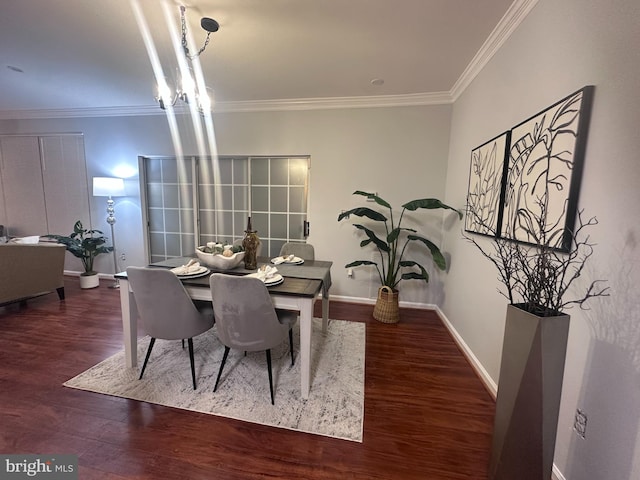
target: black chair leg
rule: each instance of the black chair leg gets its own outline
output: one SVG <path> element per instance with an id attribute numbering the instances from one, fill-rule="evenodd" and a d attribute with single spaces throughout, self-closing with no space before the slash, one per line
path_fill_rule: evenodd
<path id="1" fill-rule="evenodd" d="M 289 338 L 290 348 L 291 362 L 291 366 L 295 365 L 294 364 L 293 345 L 293 334 L 292 329 L 289 329 Z"/>
<path id="2" fill-rule="evenodd" d="M 221 365 L 219 370 L 214 388 L 214 393 L 217 389 L 217 387 L 225 364 L 230 350 L 230 347 L 225 347 L 225 349 Z"/>
<path id="3" fill-rule="evenodd" d="M 146 355 L 141 372 L 139 378 L 140 379 L 142 379 L 145 370 L 153 347 L 156 339 L 152 337 L 149 344 Z"/>
<path id="4" fill-rule="evenodd" d="M 188 338 L 188 344 L 190 361 L 192 378 L 193 385 L 194 391 L 197 388 L 196 383 L 195 369 L 194 362 L 194 355 L 193 342 L 192 338 Z"/>
<path id="5" fill-rule="evenodd" d="M 59 287 L 56 289 L 60 300 L 64 300 L 65 298 L 65 294 L 64 287 Z"/>
<path id="6" fill-rule="evenodd" d="M 184 339 L 182 339 L 182 347 L 184 350 L 185 346 Z"/>
<path id="7" fill-rule="evenodd" d="M 269 348 L 266 352 L 268 371 L 271 400 L 272 405 L 274 405 L 274 396 L 273 385 L 272 374 L 272 370 L 271 353 Z"/>

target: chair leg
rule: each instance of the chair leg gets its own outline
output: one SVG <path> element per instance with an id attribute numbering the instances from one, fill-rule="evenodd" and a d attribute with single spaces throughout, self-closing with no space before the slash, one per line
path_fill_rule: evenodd
<path id="1" fill-rule="evenodd" d="M 266 352 L 268 371 L 271 400 L 272 405 L 274 405 L 274 396 L 273 385 L 272 374 L 272 370 L 271 353 L 269 348 Z"/>
<path id="2" fill-rule="evenodd" d="M 156 339 L 152 337 L 149 344 L 146 355 L 141 372 L 139 378 L 140 379 L 142 379 L 145 370 L 153 347 Z"/>
<path id="3" fill-rule="evenodd" d="M 185 346 L 184 339 L 182 339 L 182 347 L 184 350 Z"/>
<path id="4" fill-rule="evenodd" d="M 225 364 L 230 350 L 230 347 L 225 347 L 225 349 L 221 365 L 219 370 L 214 388 L 214 393 L 217 389 L 217 387 Z"/>
<path id="5" fill-rule="evenodd" d="M 293 334 L 292 329 L 289 329 L 289 338 L 290 348 L 291 362 L 291 366 L 295 365 L 294 364 L 293 347 Z"/>
<path id="6" fill-rule="evenodd" d="M 194 391 L 197 388 L 196 383 L 195 369 L 194 362 L 194 355 L 193 342 L 192 338 L 188 338 L 188 345 L 190 361 L 192 378 L 193 385 Z"/>

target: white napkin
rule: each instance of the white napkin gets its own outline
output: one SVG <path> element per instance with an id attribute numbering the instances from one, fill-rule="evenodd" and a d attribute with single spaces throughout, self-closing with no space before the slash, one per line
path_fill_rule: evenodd
<path id="1" fill-rule="evenodd" d="M 291 254 L 292 255 L 275 257 L 275 258 L 271 260 L 272 263 L 276 265 L 286 262 L 291 262 L 294 260 L 295 256 Z"/>
<path id="2" fill-rule="evenodd" d="M 277 268 L 267 265 L 263 265 L 257 271 L 255 276 L 265 282 L 275 276 L 278 272 Z"/>
<path id="3" fill-rule="evenodd" d="M 201 267 L 200 263 L 193 259 L 185 265 L 171 269 L 172 272 L 177 275 L 186 275 L 195 273 L 200 271 Z"/>

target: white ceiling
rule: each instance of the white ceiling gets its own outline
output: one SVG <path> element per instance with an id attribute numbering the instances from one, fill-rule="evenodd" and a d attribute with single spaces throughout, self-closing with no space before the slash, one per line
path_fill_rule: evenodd
<path id="1" fill-rule="evenodd" d="M 220 30 L 212 35 L 210 45 L 200 58 L 205 80 L 214 93 L 215 106 L 259 105 L 271 102 L 293 105 L 314 99 L 324 101 L 368 100 L 375 98 L 447 98 L 488 40 L 496 36 L 496 27 L 507 24 L 505 15 L 524 1 L 502 0 L 190 0 L 186 3 L 189 32 L 199 48 L 207 34 L 199 25 L 201 16 L 212 17 L 220 23 Z M 110 109 L 115 111 L 155 109 L 156 81 L 134 11 L 136 5 L 148 27 L 166 77 L 172 82 L 176 75 L 177 62 L 171 41 L 165 11 L 172 17 L 175 28 L 179 28 L 179 1 L 173 0 L 3 0 L 0 9 L 0 115 L 5 118 L 19 111 Z M 384 85 L 371 85 L 373 78 L 384 79 Z"/>

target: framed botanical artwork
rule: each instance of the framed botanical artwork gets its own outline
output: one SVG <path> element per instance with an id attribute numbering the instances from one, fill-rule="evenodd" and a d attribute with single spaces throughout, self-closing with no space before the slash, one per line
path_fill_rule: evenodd
<path id="1" fill-rule="evenodd" d="M 522 242 L 547 246 L 564 251 L 570 250 L 571 231 L 575 224 L 578 199 L 594 86 L 587 86 L 573 93 L 516 126 L 512 129 L 502 207 L 503 213 L 500 236 Z"/>
<path id="2" fill-rule="evenodd" d="M 465 220 L 465 231 L 493 236 L 497 236 L 500 231 L 502 212 L 502 200 L 506 162 L 506 158 L 510 141 L 510 132 L 505 132 L 472 150 L 467 201 L 467 210 Z"/>

